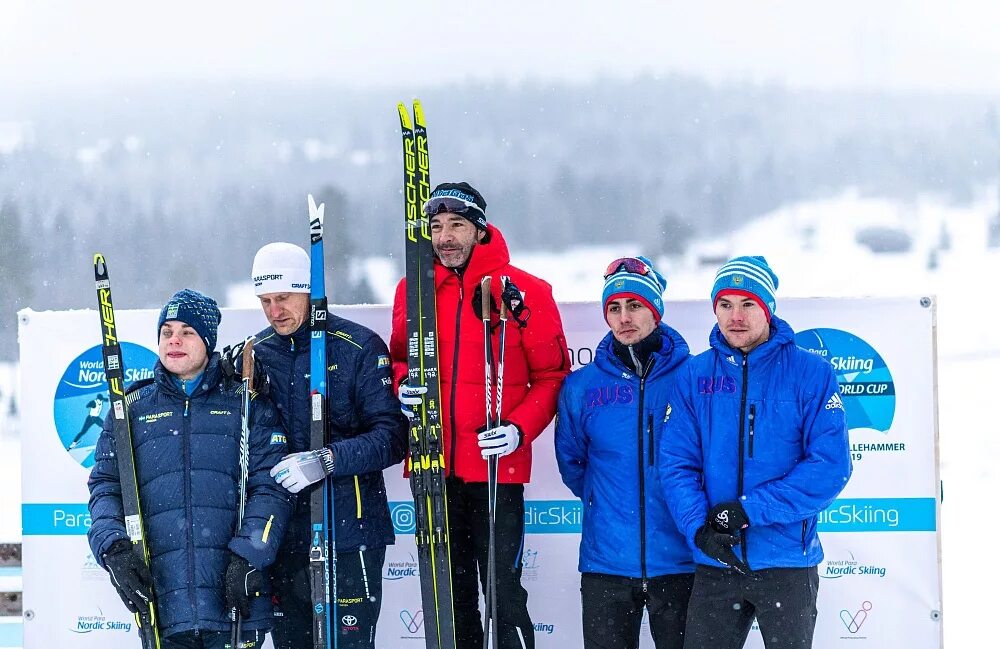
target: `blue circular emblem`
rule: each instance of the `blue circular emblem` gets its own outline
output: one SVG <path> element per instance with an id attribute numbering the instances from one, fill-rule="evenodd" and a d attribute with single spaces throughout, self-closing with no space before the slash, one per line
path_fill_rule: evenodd
<path id="1" fill-rule="evenodd" d="M 840 388 L 849 429 L 871 429 L 887 434 L 893 421 L 896 399 L 893 378 L 885 362 L 875 349 L 863 339 L 849 332 L 837 329 L 817 328 L 796 333 L 796 344 L 829 360 L 834 368 Z"/>
<path id="2" fill-rule="evenodd" d="M 69 364 L 57 386 L 54 398 L 54 420 L 57 433 L 62 444 L 74 459 L 87 469 L 94 465 L 94 450 L 110 407 L 107 383 L 104 372 L 101 346 L 97 345 L 82 353 Z M 153 377 L 153 368 L 158 359 L 157 355 L 145 347 L 129 342 L 120 342 L 126 371 L 125 379 L 126 387 L 137 381 Z"/>

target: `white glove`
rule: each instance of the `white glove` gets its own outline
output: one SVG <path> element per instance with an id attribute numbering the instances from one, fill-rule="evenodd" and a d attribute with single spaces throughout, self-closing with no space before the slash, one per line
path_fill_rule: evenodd
<path id="1" fill-rule="evenodd" d="M 333 471 L 334 463 L 332 451 L 326 448 L 308 451 L 291 454 L 286 456 L 270 470 L 270 474 L 279 484 L 293 494 L 297 493 L 306 487 L 323 479 Z"/>
<path id="2" fill-rule="evenodd" d="M 481 454 L 484 459 L 494 456 L 498 458 L 511 454 L 521 445 L 522 433 L 516 425 L 507 423 L 482 432 L 478 434 L 478 444 L 481 450 Z"/>
<path id="3" fill-rule="evenodd" d="M 424 402 L 421 396 L 427 392 L 427 387 L 422 385 L 410 385 L 404 382 L 399 387 L 397 394 L 398 398 L 401 403 L 401 410 L 408 419 L 414 419 L 415 413 L 407 406 L 413 406 L 420 405 Z"/>

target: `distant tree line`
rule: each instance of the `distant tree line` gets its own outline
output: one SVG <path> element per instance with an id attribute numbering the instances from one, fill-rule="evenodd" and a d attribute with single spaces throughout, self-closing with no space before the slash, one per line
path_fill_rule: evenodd
<path id="1" fill-rule="evenodd" d="M 363 255 L 402 255 L 401 147 L 394 102 L 412 98 L 413 89 L 356 91 L 326 86 L 233 84 L 218 86 L 136 86 L 36 97 L 0 88 L 0 119 L 31 123 L 32 144 L 0 153 L 0 359 L 16 358 L 16 309 L 93 308 L 92 253 L 99 250 L 111 261 L 116 302 L 122 308 L 157 307 L 176 289 L 189 285 L 222 298 L 226 287 L 248 277 L 254 251 L 265 242 L 282 239 L 307 246 L 306 192 L 326 202 L 330 300 L 343 303 L 371 301 L 371 291 L 357 261 Z M 959 203 L 971 200 L 978 189 L 996 180 L 999 151 L 994 98 L 903 93 L 800 92 L 769 86 L 719 85 L 679 76 L 573 84 L 458 84 L 418 90 L 428 115 L 432 181 L 468 180 L 486 195 L 489 217 L 518 249 L 544 250 L 595 242 L 642 241 L 652 254 L 677 254 L 696 236 L 724 232 L 791 201 L 828 196 L 854 186 L 863 194 L 910 200 L 929 191 Z M 1000 246 L 1000 227 L 993 225 L 990 238 Z"/>

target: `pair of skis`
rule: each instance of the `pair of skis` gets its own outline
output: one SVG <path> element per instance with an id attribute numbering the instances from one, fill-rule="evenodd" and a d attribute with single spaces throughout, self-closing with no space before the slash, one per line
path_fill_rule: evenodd
<path id="1" fill-rule="evenodd" d="M 481 309 L 484 337 L 485 397 L 486 429 L 491 429 L 500 425 L 501 420 L 507 314 L 507 306 L 503 299 L 509 279 L 506 275 L 501 278 L 501 298 L 499 308 L 499 325 L 498 362 L 494 357 L 492 339 L 491 308 L 492 310 L 491 276 L 484 276 L 480 283 L 482 300 Z M 485 600 L 484 649 L 498 649 L 498 629 L 495 534 L 497 492 L 498 476 L 498 457 L 492 454 L 488 459 L 488 552 Z M 492 386 L 495 375 L 496 381 L 495 411 Z"/>
<path id="2" fill-rule="evenodd" d="M 410 419 L 408 467 L 416 521 L 415 535 L 425 629 L 425 640 L 427 649 L 455 649 L 456 643 L 445 476 L 445 459 L 441 436 L 440 391 L 438 371 L 436 305 L 434 256 L 428 219 L 422 214 L 422 206 L 430 197 L 429 155 L 426 125 L 421 104 L 414 100 L 412 117 L 403 102 L 398 104 L 403 150 L 403 191 L 405 202 L 405 245 L 408 381 L 410 385 L 421 385 L 427 388 L 421 405 L 414 407 L 414 416 Z"/>
<path id="3" fill-rule="evenodd" d="M 126 530 L 134 551 L 145 564 L 149 567 L 149 552 L 145 537 L 134 457 L 134 449 L 124 383 L 125 370 L 123 357 L 117 331 L 108 268 L 104 256 L 98 252 L 93 258 L 98 307 L 101 323 L 103 361 L 109 392 L 123 512 Z M 160 637 L 154 600 L 149 602 L 148 610 L 136 611 L 135 617 L 143 649 L 160 649 Z"/>
<path id="4" fill-rule="evenodd" d="M 339 634 L 332 629 L 338 623 L 337 610 L 337 575 L 336 570 L 334 494 L 332 480 L 326 479 L 311 492 L 310 505 L 312 530 L 309 557 L 310 587 L 313 604 L 313 649 L 336 649 Z M 325 447 L 330 441 L 326 424 L 327 368 L 327 300 L 325 286 L 324 248 L 323 244 L 324 226 L 324 204 L 316 206 L 313 196 L 308 195 L 311 249 L 310 254 L 310 409 L 310 447 L 315 450 Z"/>

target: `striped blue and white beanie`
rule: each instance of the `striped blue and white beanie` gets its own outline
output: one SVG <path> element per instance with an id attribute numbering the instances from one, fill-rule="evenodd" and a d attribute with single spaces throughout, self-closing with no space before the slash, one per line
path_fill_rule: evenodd
<path id="1" fill-rule="evenodd" d="M 160 328 L 167 321 L 179 321 L 192 327 L 204 341 L 208 355 L 213 354 L 218 338 L 218 327 L 222 317 L 221 313 L 215 300 L 197 291 L 190 289 L 184 289 L 174 294 L 161 310 L 157 325 L 158 337 Z"/>
<path id="2" fill-rule="evenodd" d="M 717 273 L 712 292 L 713 311 L 721 296 L 733 294 L 748 297 L 758 303 L 765 312 L 769 322 L 776 309 L 775 293 L 779 283 L 778 279 L 763 256 L 741 256 L 732 259 L 723 265 Z"/>
<path id="3" fill-rule="evenodd" d="M 606 277 L 602 296 L 605 318 L 607 320 L 607 308 L 609 301 L 624 297 L 633 298 L 641 302 L 654 313 L 658 324 L 662 319 L 664 311 L 664 304 L 662 296 L 667 284 L 666 278 L 654 269 L 648 258 L 641 256 L 634 257 L 645 263 L 651 271 L 644 275 L 628 272 L 623 266 L 616 272 Z"/>

